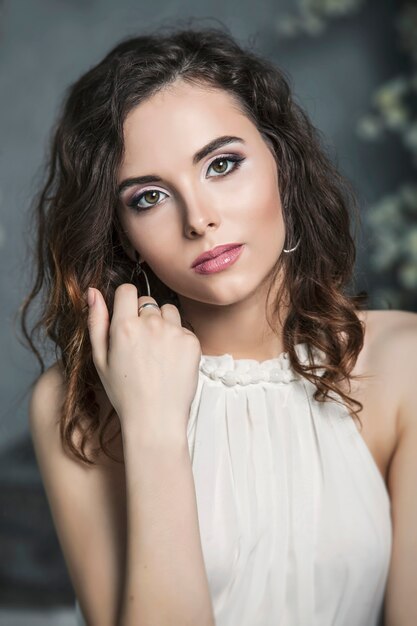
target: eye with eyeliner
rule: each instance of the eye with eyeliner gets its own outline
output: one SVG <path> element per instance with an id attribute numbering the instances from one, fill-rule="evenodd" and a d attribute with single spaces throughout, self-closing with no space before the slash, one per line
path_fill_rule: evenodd
<path id="1" fill-rule="evenodd" d="M 234 166 L 224 173 L 218 173 L 212 177 L 208 178 L 223 178 L 237 170 L 245 159 L 245 157 L 238 156 L 237 154 L 229 154 L 227 155 L 221 155 L 215 158 L 210 164 L 207 171 L 209 171 L 212 166 L 218 162 L 227 161 L 233 162 Z M 141 212 L 146 211 L 159 204 L 162 200 L 144 207 L 139 205 L 139 201 L 147 194 L 152 192 L 155 193 L 168 195 L 158 189 L 150 188 L 142 191 L 138 194 L 134 194 L 131 199 L 127 202 L 127 206 L 136 212 Z"/>

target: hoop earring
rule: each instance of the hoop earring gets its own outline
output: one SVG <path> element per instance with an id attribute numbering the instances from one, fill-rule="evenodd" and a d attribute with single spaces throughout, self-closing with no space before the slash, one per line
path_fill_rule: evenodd
<path id="1" fill-rule="evenodd" d="M 134 276 L 138 278 L 139 278 L 140 274 L 143 274 L 145 279 L 146 284 L 147 294 L 149 297 L 153 297 L 151 295 L 149 283 L 147 275 L 139 260 L 139 255 L 137 251 L 135 250 L 136 263 L 131 275 L 130 281 L 133 282 L 133 280 Z"/>
<path id="2" fill-rule="evenodd" d="M 286 253 L 290 253 L 297 249 L 298 246 L 300 242 L 300 237 L 297 243 L 293 248 L 287 249 L 283 249 L 283 252 Z"/>

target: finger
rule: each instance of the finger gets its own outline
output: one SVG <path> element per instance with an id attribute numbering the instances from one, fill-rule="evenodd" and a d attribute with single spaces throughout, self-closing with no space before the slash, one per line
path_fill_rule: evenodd
<path id="1" fill-rule="evenodd" d="M 131 283 L 123 283 L 116 288 L 114 296 L 112 319 L 112 323 L 127 318 L 137 317 L 137 307 L 138 291 L 136 286 Z"/>
<path id="2" fill-rule="evenodd" d="M 147 303 L 158 304 L 154 298 L 150 296 L 140 296 L 137 300 L 137 313 L 140 317 L 144 317 L 150 315 L 154 315 L 161 316 L 161 310 L 152 305 L 152 307 L 148 306 L 140 309 L 141 306 Z"/>
<path id="3" fill-rule="evenodd" d="M 181 317 L 178 308 L 174 305 L 170 303 L 165 303 L 160 309 L 162 318 L 167 321 L 178 326 L 181 326 Z"/>
<path id="4" fill-rule="evenodd" d="M 108 343 L 108 338 L 110 322 L 108 310 L 104 298 L 99 290 L 93 289 L 95 297 L 94 305 L 89 306 L 88 317 L 88 327 L 92 351 L 93 361 L 98 369 L 104 370 L 107 363 Z"/>

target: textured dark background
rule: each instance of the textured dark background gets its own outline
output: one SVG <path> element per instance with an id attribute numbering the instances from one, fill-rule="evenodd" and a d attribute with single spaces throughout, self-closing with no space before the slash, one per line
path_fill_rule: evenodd
<path id="1" fill-rule="evenodd" d="M 97 61 L 121 38 L 166 23 L 191 17 L 200 18 L 196 26 L 223 21 L 242 44 L 255 36 L 257 49 L 289 72 L 297 98 L 326 137 L 341 171 L 353 181 L 360 201 L 363 218 L 362 234 L 358 242 L 357 287 L 371 293 L 370 308 L 399 308 L 417 311 L 417 276 L 413 284 L 417 258 L 411 249 L 406 262 L 399 257 L 401 245 L 415 245 L 406 238 L 417 226 L 417 201 L 413 200 L 416 167 L 417 125 L 415 121 L 416 70 L 417 54 L 404 47 L 396 24 L 410 4 L 385 0 L 322 2 L 340 11 L 340 15 L 323 12 L 321 21 L 312 22 L 300 32 L 285 37 L 281 30 L 294 31 L 296 24 L 287 17 L 297 13 L 298 2 L 270 0 L 218 2 L 154 0 L 150 2 L 99 0 L 12 0 L 0 4 L 0 137 L 0 209 L 1 314 L 0 505 L 0 606 L 30 607 L 73 604 L 74 596 L 52 523 L 30 440 L 27 421 L 28 386 L 38 371 L 37 360 L 19 344 L 12 320 L 28 288 L 24 236 L 28 207 L 39 176 L 48 137 L 64 88 Z M 372 141 L 364 139 L 363 132 L 374 135 L 379 124 L 373 102 L 375 91 L 399 76 L 414 77 L 415 91 L 406 96 L 406 113 L 395 110 L 395 85 L 388 89 L 386 114 L 390 127 Z M 406 220 L 394 241 L 390 219 L 400 220 Z M 406 184 L 408 208 L 401 204 L 398 193 Z M 48 366 L 53 362 L 52 350 L 46 345 L 44 355 Z M 411 38 L 417 37 L 417 21 L 410 22 Z M 367 220 L 374 210 L 374 221 Z M 392 247 L 390 260 L 385 256 Z"/>

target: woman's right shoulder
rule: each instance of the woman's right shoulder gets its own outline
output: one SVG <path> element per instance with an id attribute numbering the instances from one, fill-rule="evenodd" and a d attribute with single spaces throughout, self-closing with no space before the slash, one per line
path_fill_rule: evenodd
<path id="1" fill-rule="evenodd" d="M 64 368 L 62 360 L 58 360 L 44 371 L 34 384 L 29 405 L 29 424 L 32 435 L 37 434 L 47 438 L 59 438 L 59 424 L 61 417 L 61 409 L 66 395 L 66 381 Z M 99 419 L 101 423 L 113 408 L 103 388 L 94 391 L 96 401 L 99 406 Z M 107 445 L 113 453 L 119 459 L 123 458 L 122 440 L 120 435 Z M 111 436 L 116 433 L 119 426 L 119 418 L 114 410 L 108 432 Z M 86 450 L 88 452 L 99 446 L 98 432 L 91 438 Z M 106 464 L 114 464 L 102 451 L 97 460 L 101 459 Z M 74 440 L 77 444 L 81 442 L 81 432 L 74 432 Z"/>
<path id="2" fill-rule="evenodd" d="M 47 429 L 50 433 L 58 415 L 60 406 L 64 400 L 65 396 L 65 379 L 63 366 L 61 361 L 57 361 L 43 372 L 34 383 L 30 398 L 29 407 L 29 423 L 31 430 L 36 429 L 36 431 L 42 430 L 45 434 Z"/>

